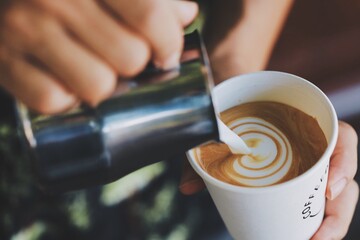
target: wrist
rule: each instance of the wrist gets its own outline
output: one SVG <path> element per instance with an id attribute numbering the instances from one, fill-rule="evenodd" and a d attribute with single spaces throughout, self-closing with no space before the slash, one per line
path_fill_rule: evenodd
<path id="1" fill-rule="evenodd" d="M 241 53 L 237 54 L 229 53 L 231 54 L 224 54 L 223 55 L 210 57 L 210 61 L 213 75 L 215 83 L 217 84 L 225 80 L 234 76 L 246 73 L 262 70 L 266 67 L 266 62 L 260 62 L 255 59 L 251 59 L 243 57 Z"/>

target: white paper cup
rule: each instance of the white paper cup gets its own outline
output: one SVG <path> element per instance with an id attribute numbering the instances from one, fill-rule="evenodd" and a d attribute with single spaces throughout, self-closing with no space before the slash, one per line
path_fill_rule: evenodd
<path id="1" fill-rule="evenodd" d="M 331 103 L 324 93 L 311 83 L 299 77 L 285 73 L 269 71 L 265 71 L 234 77 L 220 84 L 214 88 L 213 95 L 216 108 L 221 112 L 232 107 L 246 102 L 259 101 L 274 101 L 284 103 L 294 107 L 316 118 L 328 141 L 328 146 L 325 152 L 315 165 L 306 172 L 299 176 L 286 182 L 268 187 L 256 188 L 240 187 L 223 182 L 211 176 L 201 168 L 195 159 L 194 150 L 187 151 L 187 156 L 193 168 L 202 177 L 227 228 L 233 237 L 240 240 L 290 240 L 301 240 L 310 239 L 322 223 L 325 206 L 325 191 L 327 183 L 329 160 L 336 143 L 338 132 L 338 123 L 336 113 Z"/>

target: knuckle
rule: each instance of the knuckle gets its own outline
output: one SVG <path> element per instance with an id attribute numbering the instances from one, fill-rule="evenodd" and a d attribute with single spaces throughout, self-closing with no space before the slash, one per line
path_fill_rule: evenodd
<path id="1" fill-rule="evenodd" d="M 23 39 L 21 41 L 24 47 L 31 49 L 42 49 L 47 38 L 55 29 L 55 22 L 53 18 L 49 17 L 42 12 L 35 13 L 30 10 L 26 10 L 25 6 L 17 6 L 15 5 L 6 11 L 3 22 L 5 29 L 11 33 L 19 39 Z"/>
<path id="2" fill-rule="evenodd" d="M 183 45 L 183 38 L 180 31 L 176 32 L 173 28 L 172 34 L 168 36 L 161 39 L 161 42 L 159 42 L 154 50 L 154 54 L 156 59 L 161 62 L 165 62 L 169 60 L 174 56 L 176 55 L 180 55 Z"/>
<path id="3" fill-rule="evenodd" d="M 32 52 L 37 52 L 39 53 L 48 51 L 49 44 L 52 42 L 51 39 L 58 35 L 56 31 L 58 30 L 58 26 L 53 19 L 49 18 L 48 19 L 42 18 L 44 19 L 38 19 L 40 20 L 36 23 L 36 27 L 37 31 L 30 35 L 29 35 L 27 43 L 29 48 L 32 49 Z"/>
<path id="4" fill-rule="evenodd" d="M 21 7 L 14 5 L 12 5 L 7 9 L 3 15 L 3 23 L 4 27 L 9 29 L 17 31 L 21 30 L 25 27 L 27 27 L 26 20 L 25 22 L 26 15 L 25 11 Z"/>
<path id="5" fill-rule="evenodd" d="M 167 41 L 165 44 L 165 46 L 168 46 L 168 49 L 167 56 L 169 56 L 174 52 L 180 52 L 182 50 L 183 42 L 183 38 L 181 33 L 179 30 L 178 34 L 174 34 L 170 37 L 164 40 L 168 40 Z"/>
<path id="6" fill-rule="evenodd" d="M 95 85 L 96 86 L 92 85 L 91 88 L 86 89 L 82 94 L 83 96 L 83 100 L 93 106 L 97 105 L 98 103 L 107 98 L 112 94 L 115 89 L 116 85 L 116 76 L 114 72 L 110 70 L 104 69 L 99 69 L 93 75 L 94 80 L 92 81 Z"/>
<path id="7" fill-rule="evenodd" d="M 57 24 L 54 19 L 44 19 L 40 20 L 40 22 L 36 24 L 36 31 L 32 32 L 24 43 L 27 50 L 31 53 L 36 55 L 37 57 L 42 58 L 47 55 L 51 52 L 53 52 L 56 47 L 56 42 L 54 39 L 62 40 L 63 36 Z"/>
<path id="8" fill-rule="evenodd" d="M 169 57 L 176 52 L 180 52 L 182 50 L 183 44 L 183 35 L 181 30 L 175 28 L 171 30 L 171 34 L 168 35 L 162 38 L 161 39 L 161 43 L 158 47 L 157 50 L 162 52 L 162 55 L 165 57 Z"/>
<path id="9" fill-rule="evenodd" d="M 60 90 L 54 89 L 46 89 L 46 90 L 39 92 L 36 97 L 32 102 L 31 104 L 33 108 L 34 108 L 38 111 L 49 114 L 51 113 L 55 113 L 67 108 L 71 105 L 69 102 L 63 101 L 64 99 L 64 95 Z"/>
<path id="10" fill-rule="evenodd" d="M 119 70 L 121 75 L 125 77 L 130 77 L 135 75 L 139 73 L 144 69 L 150 58 L 150 51 L 149 47 L 143 42 L 139 41 L 137 43 L 133 42 L 134 46 L 127 54 L 126 58 L 122 61 L 120 62 L 124 63 L 121 65 Z"/>
<path id="11" fill-rule="evenodd" d="M 347 179 L 349 180 L 353 179 L 356 174 L 357 170 L 357 163 L 355 163 L 355 166 L 354 166 L 350 169 L 347 171 L 345 169 L 343 175 L 346 176 Z"/>
<path id="12" fill-rule="evenodd" d="M 346 132 L 349 137 L 350 138 L 355 141 L 356 141 L 357 144 L 358 140 L 358 136 L 356 130 L 349 124 L 345 122 L 341 121 L 339 123 L 340 128 L 344 131 Z"/>

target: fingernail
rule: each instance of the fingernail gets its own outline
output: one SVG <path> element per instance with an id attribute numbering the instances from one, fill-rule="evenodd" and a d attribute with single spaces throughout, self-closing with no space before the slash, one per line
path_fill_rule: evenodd
<path id="1" fill-rule="evenodd" d="M 332 200 L 336 198 L 344 189 L 348 182 L 346 178 L 343 178 L 337 182 L 330 187 L 330 189 L 329 194 L 327 194 L 328 199 Z"/>
<path id="2" fill-rule="evenodd" d="M 154 62 L 155 66 L 164 70 L 169 70 L 178 66 L 179 64 L 180 55 L 179 53 L 175 53 L 168 58 L 168 59 L 163 62 L 160 62 L 156 60 Z"/>

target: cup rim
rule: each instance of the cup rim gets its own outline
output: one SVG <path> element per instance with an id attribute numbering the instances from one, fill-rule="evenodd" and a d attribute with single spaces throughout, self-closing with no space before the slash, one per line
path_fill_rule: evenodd
<path id="1" fill-rule="evenodd" d="M 232 81 L 236 81 L 236 79 L 258 75 L 270 74 L 275 75 L 288 77 L 295 81 L 306 83 L 317 92 L 322 97 L 324 102 L 329 106 L 331 117 L 331 124 L 333 128 L 327 148 L 317 162 L 309 169 L 305 172 L 298 176 L 282 183 L 261 187 L 250 187 L 234 185 L 229 183 L 224 182 L 215 178 L 209 174 L 204 170 L 202 168 L 191 155 L 194 150 L 192 148 L 186 152 L 187 157 L 190 163 L 193 168 L 205 181 L 210 183 L 220 188 L 225 189 L 229 191 L 240 192 L 246 192 L 252 194 L 259 194 L 268 191 L 274 191 L 279 190 L 285 188 L 290 188 L 310 175 L 317 171 L 322 165 L 322 159 L 326 157 L 330 157 L 335 147 L 337 141 L 338 131 L 338 120 L 336 112 L 331 102 L 324 92 L 319 89 L 316 85 L 305 79 L 300 77 L 293 74 L 277 71 L 260 71 L 236 76 L 230 78 L 217 85 L 213 90 L 214 91 L 219 88 L 227 82 Z"/>

